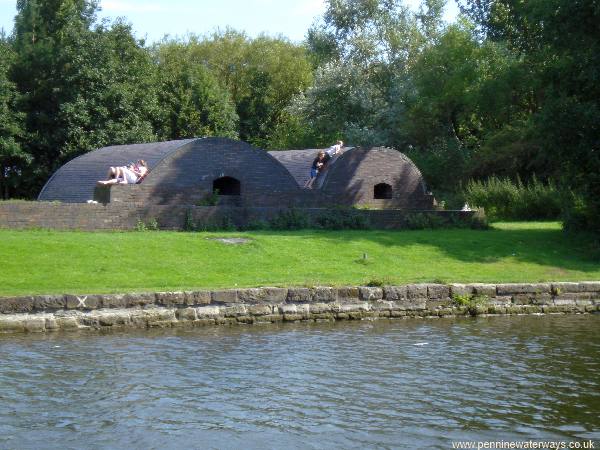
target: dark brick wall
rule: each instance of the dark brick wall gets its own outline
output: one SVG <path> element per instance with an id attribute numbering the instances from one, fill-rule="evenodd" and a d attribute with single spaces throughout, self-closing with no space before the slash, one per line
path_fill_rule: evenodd
<path id="1" fill-rule="evenodd" d="M 89 204 L 45 202 L 0 202 L 0 228 L 20 229 L 35 228 L 44 228 L 62 230 L 71 230 L 75 229 L 88 231 L 107 230 L 133 230 L 139 221 L 148 222 L 156 219 L 161 229 L 182 230 L 188 211 L 196 224 L 221 224 L 226 220 L 240 226 L 259 220 L 268 220 L 278 214 L 283 208 L 271 207 L 237 207 L 233 206 L 193 207 L 178 205 L 147 205 L 128 203 Z M 397 229 L 404 228 L 407 211 L 387 209 L 385 210 L 356 210 L 354 214 L 360 214 L 366 217 L 374 228 L 385 229 Z M 307 208 L 300 211 L 312 218 L 340 211 L 320 208 Z M 431 213 L 446 217 L 456 216 L 467 219 L 473 212 L 451 211 L 431 211 Z"/>
<path id="2" fill-rule="evenodd" d="M 146 205 L 196 205 L 212 193 L 214 180 L 221 177 L 233 177 L 241 182 L 241 195 L 220 195 L 218 205 L 243 207 L 272 207 L 327 208 L 335 206 L 368 205 L 378 208 L 433 209 L 433 197 L 426 194 L 421 173 L 410 160 L 395 150 L 383 148 L 363 149 L 351 149 L 332 161 L 329 168 L 318 179 L 314 190 L 305 190 L 289 170 L 294 164 L 285 166 L 286 154 L 307 154 L 306 162 L 295 168 L 307 174 L 312 160 L 312 150 L 279 152 L 280 161 L 269 153 L 243 142 L 224 138 L 206 138 L 192 140 L 108 147 L 94 151 L 73 160 L 58 170 L 40 194 L 40 200 L 55 200 L 67 202 L 83 202 L 92 197 L 100 203 L 134 204 L 139 207 Z M 149 161 L 152 171 L 140 185 L 116 185 L 100 188 L 96 187 L 96 179 L 105 178 L 107 166 L 143 157 Z M 393 194 L 391 199 L 375 199 L 373 189 L 377 183 L 386 183 L 392 186 Z"/>
<path id="3" fill-rule="evenodd" d="M 138 159 L 145 159 L 150 168 L 154 169 L 166 156 L 196 140 L 195 139 L 140 144 L 118 145 L 101 148 L 75 158 L 64 165 L 55 172 L 40 192 L 37 200 L 83 203 L 93 198 L 94 190 L 97 181 L 106 179 L 108 168 L 112 166 L 122 166 Z"/>
<path id="4" fill-rule="evenodd" d="M 199 202 L 212 192 L 214 179 L 227 176 L 235 178 L 241 182 L 241 192 L 239 196 L 220 196 L 220 203 L 233 206 L 276 206 L 287 203 L 299 190 L 293 178 L 276 160 L 263 150 L 257 149 L 244 142 L 221 138 L 200 139 L 165 158 L 139 186 L 114 186 L 115 195 L 111 195 L 111 201 L 127 202 L 131 201 L 156 204 L 179 204 L 192 205 Z"/>
<path id="5" fill-rule="evenodd" d="M 342 155 L 330 169 L 322 189 L 329 199 L 335 199 L 336 204 L 351 205 L 368 205 L 380 208 L 420 209 L 433 209 L 433 195 L 427 194 L 423 177 L 415 165 L 404 155 L 396 150 L 385 148 L 378 148 L 366 149 L 358 148 Z M 392 187 L 392 199 L 374 199 L 374 186 L 381 183 L 386 183 Z"/>

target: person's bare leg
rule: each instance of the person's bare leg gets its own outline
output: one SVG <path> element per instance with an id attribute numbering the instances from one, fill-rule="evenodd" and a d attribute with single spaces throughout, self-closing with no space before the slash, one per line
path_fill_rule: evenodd
<path id="1" fill-rule="evenodd" d="M 124 169 L 123 167 L 119 167 L 119 176 L 118 178 L 119 184 L 129 184 L 125 175 Z"/>
<path id="2" fill-rule="evenodd" d="M 122 182 L 127 181 L 125 180 L 125 176 L 122 167 L 116 167 L 116 174 L 115 178 L 119 184 L 127 184 Z"/>
<path id="3" fill-rule="evenodd" d="M 105 180 L 98 181 L 99 184 L 107 185 L 114 184 L 115 184 L 119 181 L 115 178 L 111 178 L 113 179 Z"/>

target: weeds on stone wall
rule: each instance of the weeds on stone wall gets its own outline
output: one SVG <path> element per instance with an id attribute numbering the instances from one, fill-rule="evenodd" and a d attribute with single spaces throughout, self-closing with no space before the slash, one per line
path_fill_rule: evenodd
<path id="1" fill-rule="evenodd" d="M 346 210 L 334 210 L 325 214 L 319 215 L 315 220 L 316 225 L 320 228 L 333 230 L 350 229 L 370 229 L 371 225 L 367 217 L 351 209 Z"/>
<path id="2" fill-rule="evenodd" d="M 139 219 L 138 220 L 135 227 L 135 230 L 139 232 L 153 231 L 157 231 L 159 230 L 159 226 L 158 221 L 154 218 L 152 218 L 145 222 Z"/>
<path id="3" fill-rule="evenodd" d="M 184 222 L 183 227 L 183 231 L 190 232 L 195 231 L 195 225 L 192 214 L 191 210 L 188 209 L 185 214 Z"/>
<path id="4" fill-rule="evenodd" d="M 183 231 L 190 232 L 201 232 L 224 231 L 237 231 L 238 228 L 233 220 L 229 215 L 221 220 L 213 220 L 204 222 L 196 223 L 193 218 L 192 210 L 187 210 L 185 215 L 183 227 Z"/>
<path id="5" fill-rule="evenodd" d="M 389 286 L 394 284 L 392 280 L 388 277 L 383 277 L 385 278 L 375 278 L 368 280 L 365 284 L 366 286 L 373 287 L 380 287 Z"/>
<path id="6" fill-rule="evenodd" d="M 415 230 L 427 229 L 429 228 L 433 229 L 440 228 L 448 226 L 445 220 L 437 215 L 425 213 L 410 213 L 405 216 L 405 224 L 407 228 Z"/>
<path id="7" fill-rule="evenodd" d="M 473 316 L 480 314 L 479 307 L 487 303 L 489 299 L 486 295 L 481 295 L 467 294 L 465 295 L 453 295 L 452 298 L 454 305 L 462 308 L 466 308 L 467 313 Z"/>
<path id="8" fill-rule="evenodd" d="M 267 220 L 261 219 L 255 219 L 257 220 L 252 220 L 246 223 L 244 226 L 240 227 L 240 230 L 245 231 L 262 230 L 266 230 L 270 229 L 270 224 Z"/>
<path id="9" fill-rule="evenodd" d="M 219 190 L 215 189 L 213 192 L 209 193 L 202 199 L 195 204 L 198 206 L 215 206 L 218 204 L 219 198 Z"/>
<path id="10" fill-rule="evenodd" d="M 221 220 L 196 223 L 193 218 L 193 213 L 191 209 L 186 212 L 183 227 L 183 231 L 240 231 L 263 230 L 291 230 L 312 229 L 335 230 L 368 230 L 373 228 L 369 218 L 358 210 L 351 208 L 326 210 L 315 217 L 300 209 L 292 208 L 280 211 L 273 217 L 269 219 L 256 219 L 239 226 L 230 216 Z M 429 213 L 410 213 L 405 216 L 405 224 L 408 229 L 466 228 L 481 229 L 489 228 L 485 214 L 481 211 L 477 211 L 472 217 L 465 219 L 458 216 L 450 216 L 442 217 L 438 215 Z"/>
<path id="11" fill-rule="evenodd" d="M 317 229 L 337 230 L 352 229 L 370 229 L 371 225 L 367 217 L 352 209 L 345 209 L 329 210 L 318 215 L 313 219 L 307 214 L 299 210 L 293 209 L 281 211 L 272 219 L 268 223 L 269 229 L 278 230 L 294 230 L 310 228 Z"/>
<path id="12" fill-rule="evenodd" d="M 252 220 L 238 227 L 232 217 L 227 217 L 221 221 L 213 221 L 196 223 L 193 218 L 193 214 L 191 209 L 186 212 L 183 227 L 183 231 L 226 231 L 277 230 L 324 229 L 331 230 L 356 229 L 371 229 L 370 223 L 367 217 L 352 209 L 342 210 L 334 210 L 322 213 L 314 218 L 302 210 L 292 208 L 285 210 L 279 211 L 275 216 L 267 220 L 263 219 Z"/>
<path id="13" fill-rule="evenodd" d="M 278 214 L 269 221 L 269 228 L 275 230 L 297 230 L 309 228 L 311 223 L 309 216 L 304 212 L 293 208 L 287 210 L 279 211 Z"/>

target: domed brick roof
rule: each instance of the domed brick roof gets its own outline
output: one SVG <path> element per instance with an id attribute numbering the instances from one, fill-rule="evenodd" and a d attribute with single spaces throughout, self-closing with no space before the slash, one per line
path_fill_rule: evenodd
<path id="1" fill-rule="evenodd" d="M 147 162 L 151 171 L 168 155 L 194 141 L 194 139 L 181 140 L 141 144 L 119 145 L 105 147 L 89 152 L 70 161 L 56 171 L 41 190 L 37 200 L 48 201 L 59 201 L 73 203 L 81 203 L 94 198 L 94 189 L 98 180 L 106 179 L 109 166 L 125 166 L 130 162 L 142 159 Z"/>

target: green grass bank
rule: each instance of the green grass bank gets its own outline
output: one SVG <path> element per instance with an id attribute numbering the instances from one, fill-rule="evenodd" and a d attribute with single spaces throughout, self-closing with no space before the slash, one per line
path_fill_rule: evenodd
<path id="1" fill-rule="evenodd" d="M 519 282 L 600 280 L 598 252 L 584 236 L 574 237 L 564 234 L 558 222 L 513 222 L 494 224 L 492 230 L 449 229 L 414 231 L 318 231 L 314 230 L 194 233 L 170 232 L 64 232 L 40 230 L 18 231 L 0 230 L 0 296 L 64 293 L 97 293 L 182 290 L 204 288 L 228 288 L 261 286 L 354 285 L 375 282 L 394 284 L 426 282 Z M 247 243 L 231 245 L 210 238 L 240 236 L 251 240 Z"/>

